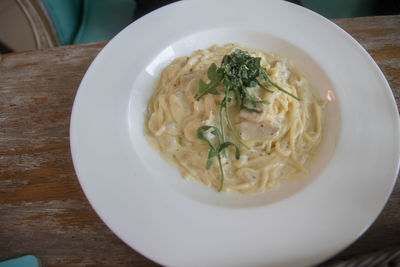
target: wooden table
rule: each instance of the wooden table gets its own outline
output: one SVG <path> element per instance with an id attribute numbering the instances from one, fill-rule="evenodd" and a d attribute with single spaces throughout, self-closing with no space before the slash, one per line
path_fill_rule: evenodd
<path id="1" fill-rule="evenodd" d="M 89 265 L 104 266 L 127 265 L 157 265 L 130 248 L 117 238 L 104 224 L 92 209 L 82 191 L 73 167 L 69 145 L 69 127 L 72 104 L 80 82 L 86 70 L 99 51 L 104 47 L 105 43 L 81 45 L 3 55 L 0 61 L 0 261 L 27 254 L 37 255 L 47 266 L 72 265 Z M 398 106 L 400 98 L 400 16 L 373 17 L 333 20 L 337 24 L 348 32 L 364 46 L 381 68 L 390 84 Z M 386 206 L 370 229 L 356 242 L 328 262 L 330 264 L 349 259 L 355 256 L 383 249 L 400 246 L 400 183 L 398 182 Z"/>

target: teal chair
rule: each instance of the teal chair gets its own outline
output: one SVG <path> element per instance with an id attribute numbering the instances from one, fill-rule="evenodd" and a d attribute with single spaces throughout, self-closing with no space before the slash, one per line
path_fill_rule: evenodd
<path id="1" fill-rule="evenodd" d="M 56 46 L 87 43 L 100 41 L 109 40 L 134 20 L 134 15 L 136 7 L 136 0 L 16 0 L 24 13 L 28 17 L 36 43 L 37 49 L 47 48 Z"/>
<path id="2" fill-rule="evenodd" d="M 42 266 L 41 261 L 35 256 L 31 255 L 28 255 L 17 258 L 11 259 L 4 261 L 0 262 L 0 267 L 40 267 Z"/>
<path id="3" fill-rule="evenodd" d="M 112 39 L 116 34 L 133 21 L 135 8 L 136 4 L 134 0 L 42 0 L 54 23 L 58 36 L 61 45 L 77 44 L 100 41 Z"/>

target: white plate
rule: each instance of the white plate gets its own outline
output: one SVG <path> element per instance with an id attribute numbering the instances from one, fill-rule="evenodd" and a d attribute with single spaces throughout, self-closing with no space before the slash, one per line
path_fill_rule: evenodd
<path id="1" fill-rule="evenodd" d="M 116 36 L 98 55 L 88 70 L 80 86 L 73 107 L 70 133 L 73 162 L 82 187 L 92 206 L 110 229 L 126 243 L 145 256 L 163 265 L 183 266 L 192 265 L 228 265 L 233 266 L 266 265 L 312 265 L 327 259 L 347 246 L 361 235 L 371 224 L 384 206 L 394 186 L 399 164 L 399 127 L 398 112 L 388 84 L 378 67 L 362 47 L 340 28 L 317 14 L 286 2 L 258 0 L 245 1 L 235 0 L 200 0 L 178 2 L 155 11 L 133 23 Z M 184 181 L 176 170 L 163 161 L 147 144 L 143 134 L 144 119 L 147 102 L 154 89 L 155 81 L 161 70 L 174 58 L 217 43 L 223 43 L 236 42 L 249 47 L 276 52 L 291 58 L 296 65 L 303 69 L 320 95 L 324 98 L 332 89 L 337 98 L 328 105 L 327 134 L 320 153 L 311 168 L 311 174 L 298 181 L 287 183 L 277 192 L 253 196 L 219 193 L 198 183 Z"/>

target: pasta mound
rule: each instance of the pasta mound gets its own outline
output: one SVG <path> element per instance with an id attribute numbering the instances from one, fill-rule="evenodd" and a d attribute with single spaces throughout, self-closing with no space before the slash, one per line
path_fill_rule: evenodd
<path id="1" fill-rule="evenodd" d="M 232 95 L 229 110 L 231 121 L 241 138 L 251 149 L 240 146 L 241 154 L 240 159 L 236 160 L 233 147 L 222 151 L 222 166 L 225 177 L 222 191 L 246 194 L 253 194 L 277 189 L 282 181 L 307 173 L 307 167 L 318 148 L 323 134 L 324 103 L 312 89 L 308 81 L 302 73 L 296 69 L 289 60 L 279 55 L 245 48 L 234 43 L 221 46 L 215 45 L 208 49 L 195 51 L 191 56 L 177 58 L 163 70 L 156 89 L 149 102 L 147 118 L 145 124 L 145 134 L 151 145 L 169 162 L 176 166 L 185 179 L 195 180 L 218 189 L 221 182 L 221 176 L 218 164 L 214 163 L 211 168 L 205 169 L 210 147 L 197 137 L 197 130 L 204 125 L 220 126 L 219 108 L 224 96 L 223 84 L 219 87 L 220 94 L 207 94 L 197 101 L 194 97 L 198 91 L 200 79 L 208 83 L 207 69 L 213 63 L 219 66 L 224 55 L 230 54 L 237 49 L 245 50 L 252 56 L 261 57 L 261 65 L 266 68 L 268 74 L 275 83 L 300 99 L 300 101 L 276 89 L 266 82 L 264 86 L 275 92 L 271 93 L 257 86 L 248 89 L 252 96 L 260 100 L 266 100 L 271 104 L 257 103 L 260 113 L 238 108 L 234 94 Z M 235 141 L 234 137 L 224 121 L 227 140 Z"/>

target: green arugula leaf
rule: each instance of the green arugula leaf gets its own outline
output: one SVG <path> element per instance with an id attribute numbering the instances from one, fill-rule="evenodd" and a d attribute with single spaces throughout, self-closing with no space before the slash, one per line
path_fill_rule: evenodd
<path id="1" fill-rule="evenodd" d="M 199 88 L 198 92 L 195 96 L 195 99 L 198 100 L 203 96 L 209 93 L 212 94 L 219 94 L 217 88 L 224 77 L 224 75 L 223 71 L 219 67 L 218 70 L 216 64 L 212 63 L 214 64 L 211 64 L 209 68 L 208 67 L 207 75 L 210 81 L 207 85 L 204 81 L 200 79 L 199 82 Z"/>
<path id="2" fill-rule="evenodd" d="M 268 75 L 265 68 L 263 68 L 263 70 L 261 72 L 261 76 L 268 82 L 272 85 L 279 90 L 292 97 L 299 101 L 301 100 L 296 96 L 294 95 L 282 88 L 277 84 L 272 81 Z M 266 90 L 270 92 L 270 90 L 266 89 Z M 265 89 L 264 87 L 261 88 Z"/>
<path id="3" fill-rule="evenodd" d="M 272 92 L 274 91 L 270 90 L 263 85 L 257 80 L 258 81 L 256 81 L 259 86 L 263 89 L 270 93 L 274 93 Z"/>
<path id="4" fill-rule="evenodd" d="M 240 150 L 238 146 L 233 143 L 228 141 L 229 142 L 225 142 L 221 144 L 219 148 L 219 152 L 220 152 L 226 148 L 230 146 L 233 146 L 234 147 L 236 152 L 235 153 L 235 157 L 237 160 L 240 159 Z"/>
<path id="5" fill-rule="evenodd" d="M 206 142 L 210 147 L 210 148 L 206 164 L 206 169 L 209 169 L 212 165 L 214 156 L 215 157 L 217 157 L 219 165 L 220 170 L 221 180 L 220 186 L 218 191 L 221 191 L 223 187 L 224 177 L 223 167 L 222 166 L 220 153 L 225 149 L 230 146 L 233 146 L 235 149 L 235 158 L 238 159 L 240 158 L 240 151 L 238 147 L 234 144 L 231 142 L 221 142 L 222 138 L 222 136 L 218 128 L 213 126 L 203 126 L 198 128 L 197 135 L 198 138 Z M 210 130 L 211 129 L 213 130 L 209 132 L 217 137 L 218 141 L 215 147 L 210 140 L 204 135 L 204 133 Z"/>
<path id="6" fill-rule="evenodd" d="M 213 162 L 213 157 L 217 156 L 219 152 L 215 149 L 214 148 L 210 148 L 209 154 L 208 157 L 206 164 L 206 169 L 209 169 L 211 166 Z"/>

